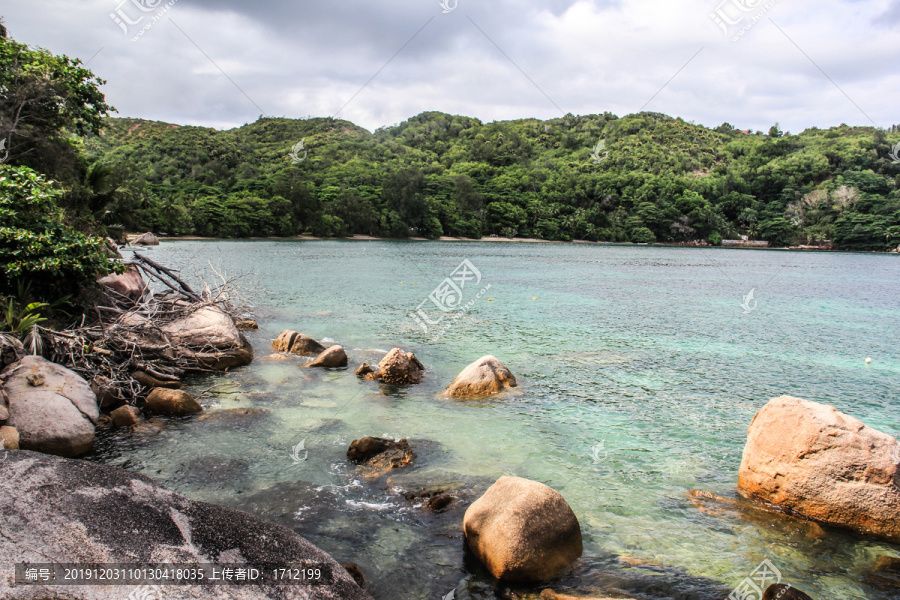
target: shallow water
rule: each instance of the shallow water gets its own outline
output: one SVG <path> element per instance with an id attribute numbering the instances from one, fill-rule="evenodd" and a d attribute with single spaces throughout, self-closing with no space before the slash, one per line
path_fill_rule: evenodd
<path id="1" fill-rule="evenodd" d="M 638 598 L 722 599 L 767 557 L 790 583 L 817 598 L 856 600 L 898 597 L 864 581 L 878 555 L 900 556 L 900 547 L 830 529 L 822 540 L 800 522 L 763 515 L 701 512 L 686 497 L 687 490 L 702 489 L 733 498 L 747 427 L 756 411 L 771 397 L 787 394 L 828 403 L 889 434 L 900 435 L 900 335 L 900 259 L 897 255 L 565 244 L 347 241 L 284 242 L 182 241 L 147 250 L 156 260 L 179 268 L 194 281 L 214 278 L 210 266 L 229 275 L 246 274 L 238 283 L 251 293 L 261 329 L 249 335 L 258 356 L 252 365 L 229 374 L 192 380 L 188 390 L 203 395 L 208 418 L 164 419 L 140 432 L 104 432 L 92 458 L 147 474 L 189 497 L 239 507 L 291 527 L 342 561 L 360 563 L 379 599 L 440 598 L 465 578 L 472 598 L 502 597 L 464 551 L 460 529 L 465 506 L 505 472 L 541 481 L 561 491 L 578 515 L 585 537 L 585 555 L 553 589 L 577 592 L 618 589 Z M 519 378 L 519 392 L 490 401 L 458 402 L 437 396 L 464 366 L 486 353 L 498 356 Z M 426 334 L 409 314 L 466 258 L 483 277 L 462 290 L 470 309 L 437 340 L 434 326 Z M 371 482 L 344 458 L 350 441 L 366 435 L 409 438 L 418 455 L 414 467 Z M 306 358 L 270 359 L 271 340 L 286 328 L 346 347 L 351 369 L 327 372 L 300 370 Z M 393 346 L 413 351 L 429 370 L 424 384 L 401 389 L 356 379 L 352 371 L 364 361 L 374 364 Z M 435 488 L 450 489 L 460 500 L 436 516 L 402 494 Z M 263 409 L 259 414 L 236 416 L 213 412 L 237 407 Z"/>

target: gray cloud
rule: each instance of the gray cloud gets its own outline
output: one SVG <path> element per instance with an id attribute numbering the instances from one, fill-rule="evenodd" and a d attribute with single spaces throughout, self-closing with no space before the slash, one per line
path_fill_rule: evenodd
<path id="1" fill-rule="evenodd" d="M 109 16 L 122 0 L 7 0 L 2 11 L 11 33 L 17 40 L 86 59 L 103 47 L 89 67 L 109 82 L 104 91 L 122 115 L 226 128 L 255 120 L 261 114 L 294 117 L 333 115 L 353 98 L 339 116 L 371 129 L 400 121 L 425 110 L 440 110 L 489 120 L 528 117 L 553 118 L 562 112 L 627 114 L 642 109 L 663 112 L 712 126 L 727 121 L 743 128 L 766 129 L 775 121 L 796 132 L 813 125 L 870 124 L 861 109 L 882 127 L 900 120 L 893 107 L 900 79 L 892 63 L 893 32 L 872 22 L 890 22 L 900 11 L 898 0 L 825 0 L 825 4 L 777 2 L 735 42 L 729 41 L 710 18 L 721 0 L 602 2 L 586 0 L 499 0 L 489 4 L 458 0 L 457 9 L 444 15 L 438 0 L 397 0 L 389 4 L 361 0 L 303 1 L 178 0 L 136 43 L 126 37 Z M 144 22 L 129 29 L 132 34 L 155 14 L 139 12 L 131 1 L 155 6 L 160 0 L 127 0 L 121 9 L 133 19 L 145 14 Z M 846 92 L 846 96 L 818 70 L 817 64 Z"/>

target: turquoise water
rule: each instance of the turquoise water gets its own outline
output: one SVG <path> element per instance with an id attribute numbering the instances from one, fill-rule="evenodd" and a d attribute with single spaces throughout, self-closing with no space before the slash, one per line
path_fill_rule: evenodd
<path id="1" fill-rule="evenodd" d="M 163 420 L 141 431 L 105 433 L 93 458 L 142 472 L 188 496 L 242 508 L 291 527 L 342 561 L 360 563 L 379 599 L 440 598 L 465 578 L 473 597 L 502 598 L 505 590 L 492 584 L 464 552 L 460 529 L 465 506 L 505 472 L 541 481 L 562 492 L 578 516 L 585 536 L 585 555 L 553 589 L 578 593 L 621 590 L 635 598 L 723 598 L 767 557 L 788 581 L 819 599 L 896 598 L 865 579 L 878 555 L 900 555 L 900 547 L 830 529 L 822 540 L 797 521 L 738 511 L 701 512 L 685 495 L 696 488 L 733 499 L 746 429 L 756 411 L 772 397 L 788 394 L 831 404 L 884 432 L 900 435 L 900 330 L 900 255 L 600 245 L 460 242 L 304 241 L 283 242 L 177 241 L 149 250 L 155 260 L 179 268 L 188 279 L 213 281 L 212 267 L 233 277 L 254 304 L 261 330 L 250 335 L 258 359 L 234 373 L 192 380 L 189 390 L 202 396 L 208 413 L 236 407 L 262 409 L 258 415 Z M 499 357 L 519 379 L 519 391 L 490 401 L 460 402 L 437 396 L 464 366 L 487 353 Z M 371 482 L 344 459 L 349 442 L 366 434 L 410 439 L 418 455 L 414 467 Z M 483 277 L 462 290 L 470 309 L 437 339 L 434 327 L 425 333 L 410 315 L 467 258 Z M 271 359 L 271 340 L 288 328 L 346 347 L 351 369 L 327 372 L 300 370 L 306 358 Z M 352 373 L 361 362 L 375 363 L 394 346 L 414 352 L 429 370 L 423 384 L 399 389 L 359 380 Z M 460 500 L 446 512 L 432 516 L 402 494 L 435 487 L 450 489 Z M 305 461 L 294 462 L 291 449 L 303 440 Z M 524 598 L 541 590 L 515 588 Z"/>

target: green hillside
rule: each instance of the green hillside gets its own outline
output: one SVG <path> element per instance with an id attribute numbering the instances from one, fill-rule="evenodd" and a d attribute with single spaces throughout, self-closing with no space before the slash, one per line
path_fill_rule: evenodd
<path id="1" fill-rule="evenodd" d="M 358 234 L 395 237 L 482 236 L 491 235 L 621 242 L 685 242 L 747 236 L 778 245 L 832 243 L 846 249 L 890 249 L 900 244 L 900 162 L 891 159 L 892 145 L 900 142 L 896 126 L 890 131 L 844 126 L 792 135 L 773 127 L 767 134 L 736 131 L 728 123 L 712 130 L 660 114 L 567 116 L 547 121 L 528 119 L 484 124 L 477 119 L 430 112 L 371 133 L 347 121 L 319 118 L 304 120 L 268 118 L 227 131 L 122 118 L 107 118 L 102 134 L 85 140 L 88 159 L 111 170 L 117 201 L 105 217 L 106 225 L 168 233 L 230 237 L 308 234 L 331 236 Z M 295 165 L 290 150 L 302 140 L 297 158 L 307 157 Z"/>

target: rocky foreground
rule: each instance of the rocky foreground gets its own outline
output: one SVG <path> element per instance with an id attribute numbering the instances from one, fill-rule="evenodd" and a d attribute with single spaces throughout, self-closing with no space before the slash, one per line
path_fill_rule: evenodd
<path id="1" fill-rule="evenodd" d="M 0 466 L 0 548 L 0 599 L 26 600 L 62 597 L 75 600 L 125 600 L 136 586 L 99 585 L 89 586 L 15 586 L 13 563 L 179 563 L 289 564 L 300 561 L 325 565 L 331 568 L 334 584 L 318 586 L 285 585 L 235 586 L 223 585 L 165 586 L 165 600 L 207 599 L 212 600 L 371 600 L 342 566 L 324 552 L 286 528 L 231 509 L 187 499 L 145 477 L 121 469 L 27 451 L 13 451 Z"/>

